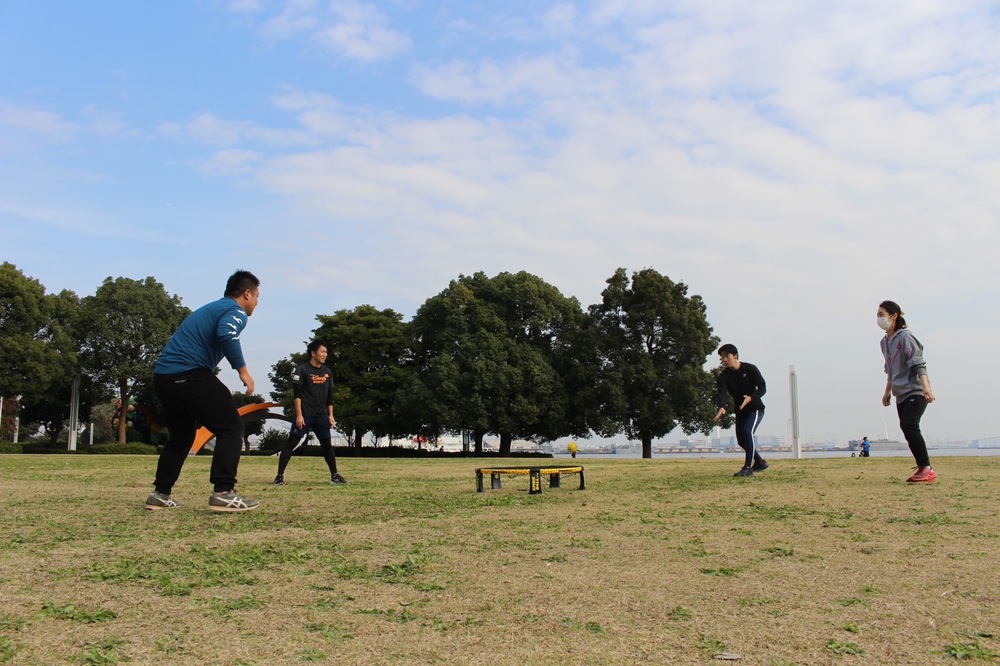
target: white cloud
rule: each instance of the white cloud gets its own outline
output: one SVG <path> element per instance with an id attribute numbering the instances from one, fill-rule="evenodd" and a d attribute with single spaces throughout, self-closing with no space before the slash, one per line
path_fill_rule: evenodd
<path id="1" fill-rule="evenodd" d="M 314 35 L 318 42 L 350 59 L 367 63 L 391 58 L 406 51 L 410 44 L 410 40 L 405 34 L 388 27 L 389 20 L 371 4 L 346 0 L 332 1 L 330 7 L 331 19 Z"/>
<path id="2" fill-rule="evenodd" d="M 264 10 L 264 4 L 262 0 L 229 0 L 228 4 L 229 10 L 239 13 L 256 13 Z"/>
<path id="3" fill-rule="evenodd" d="M 214 175 L 225 176 L 235 176 L 253 172 L 257 163 L 260 159 L 261 155 L 255 151 L 235 149 L 227 149 L 216 152 L 204 167 L 206 172 Z"/>
<path id="4" fill-rule="evenodd" d="M 0 126 L 7 128 L 10 132 L 23 132 L 51 140 L 64 140 L 70 137 L 79 130 L 79 125 L 64 119 L 60 114 L 51 111 L 15 104 L 0 99 Z"/>
<path id="5" fill-rule="evenodd" d="M 542 16 L 542 23 L 546 28 L 549 34 L 556 38 L 565 37 L 572 37 L 577 29 L 578 13 L 575 4 L 568 2 L 557 2 L 550 7 Z"/>
<path id="6" fill-rule="evenodd" d="M 281 13 L 265 20 L 260 27 L 261 35 L 270 42 L 294 40 L 304 36 L 326 50 L 346 59 L 366 64 L 393 58 L 407 51 L 411 44 L 410 38 L 404 33 L 392 27 L 387 16 L 379 10 L 377 5 L 353 0 L 332 0 L 322 3 L 311 0 L 293 0 L 284 4 Z"/>
<path id="7" fill-rule="evenodd" d="M 271 147 L 299 147 L 316 145 L 317 140 L 307 132 L 297 129 L 293 130 L 265 127 L 249 121 L 235 121 L 223 119 L 211 113 L 203 113 L 187 123 L 170 122 L 162 124 L 159 129 L 164 135 L 180 137 L 200 142 L 210 146 L 236 146 L 245 142 Z"/>

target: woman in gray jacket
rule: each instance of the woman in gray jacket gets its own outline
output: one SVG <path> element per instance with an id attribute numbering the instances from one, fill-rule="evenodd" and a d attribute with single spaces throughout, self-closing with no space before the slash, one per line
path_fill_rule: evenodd
<path id="1" fill-rule="evenodd" d="M 881 303 L 877 311 L 877 324 L 886 333 L 880 344 L 884 358 L 887 381 L 882 400 L 883 406 L 888 406 L 895 395 L 900 427 L 916 462 L 917 472 L 906 480 L 912 483 L 932 483 L 938 478 L 930 463 L 926 443 L 920 431 L 920 420 L 928 404 L 935 400 L 930 384 L 923 355 L 923 344 L 907 329 L 904 314 L 895 302 L 886 300 Z"/>

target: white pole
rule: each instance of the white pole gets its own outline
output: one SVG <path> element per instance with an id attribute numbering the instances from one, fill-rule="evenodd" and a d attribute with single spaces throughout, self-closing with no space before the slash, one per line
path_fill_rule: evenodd
<path id="1" fill-rule="evenodd" d="M 792 428 L 792 448 L 793 454 L 796 459 L 802 458 L 802 454 L 799 439 L 799 422 L 798 407 L 797 384 L 797 374 L 794 365 L 789 365 L 789 371 L 790 393 Z"/>
<path id="2" fill-rule="evenodd" d="M 15 417 L 14 422 L 14 432 L 12 438 L 12 442 L 17 445 L 19 436 L 19 422 L 20 400 L 20 396 L 17 396 Z"/>
<path id="3" fill-rule="evenodd" d="M 88 423 L 89 441 L 89 445 L 93 447 L 94 434 L 93 427 L 93 423 L 92 421 Z"/>
<path id="4" fill-rule="evenodd" d="M 79 418 L 79 402 L 80 376 L 75 376 L 72 382 L 69 421 L 68 446 L 69 451 L 77 451 L 77 442 Z"/>
<path id="5" fill-rule="evenodd" d="M 3 396 L 0 396 L 0 439 L 2 439 L 2 426 L 3 406 Z"/>

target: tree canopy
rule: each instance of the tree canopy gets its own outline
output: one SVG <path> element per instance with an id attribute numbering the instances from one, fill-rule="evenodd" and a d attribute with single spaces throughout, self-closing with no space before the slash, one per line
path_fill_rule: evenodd
<path id="1" fill-rule="evenodd" d="M 444 434 L 470 434 L 479 453 L 486 433 L 499 435 L 501 454 L 509 453 L 515 437 L 543 443 L 565 436 L 619 435 L 642 442 L 643 457 L 651 457 L 652 440 L 680 427 L 687 433 L 711 430 L 715 372 L 703 369 L 718 343 L 707 320 L 705 303 L 684 284 L 648 268 L 629 275 L 620 267 L 608 280 L 599 302 L 584 311 L 577 299 L 564 296 L 557 288 L 529 272 L 461 275 L 423 303 L 410 323 L 395 311 L 366 305 L 315 316 L 319 323 L 310 337 L 325 342 L 333 376 L 336 425 L 358 447 L 366 433 L 392 438 L 417 434 L 432 440 Z M 70 291 L 48 296 L 41 284 L 5 262 L 0 269 L 0 394 L 22 397 L 23 413 L 57 437 L 68 412 L 68 390 L 73 376 L 83 370 L 84 408 L 113 391 L 119 398 L 118 439 L 123 442 L 129 399 L 147 388 L 158 355 L 189 310 L 154 279 L 106 278 L 94 295 L 79 299 Z M 303 349 L 273 364 L 271 397 L 291 408 L 291 370 L 309 358 Z"/>
<path id="2" fill-rule="evenodd" d="M 93 296 L 84 297 L 81 304 L 80 320 L 82 335 L 82 365 L 96 385 L 113 389 L 120 398 L 120 410 L 118 441 L 126 441 L 126 416 L 129 399 L 140 385 L 150 384 L 157 357 L 183 319 L 190 313 L 190 309 L 182 305 L 179 295 L 169 295 L 163 285 L 150 276 L 140 281 L 122 277 L 114 279 L 107 277 Z"/>
<path id="3" fill-rule="evenodd" d="M 39 281 L 26 276 L 11 263 L 5 262 L 0 266 L 0 369 L 0 396 L 21 396 L 22 403 L 35 401 L 52 392 L 54 387 L 64 384 L 68 387 L 77 371 L 78 358 L 71 334 L 76 303 L 76 295 L 66 290 L 58 295 L 46 295 L 45 289 Z"/>
<path id="4" fill-rule="evenodd" d="M 403 426 L 395 411 L 396 394 L 402 383 L 409 352 L 409 341 L 402 315 L 390 309 L 379 310 L 370 305 L 362 305 L 350 310 L 340 310 L 331 315 L 316 315 L 320 324 L 313 332 L 312 339 L 323 341 L 328 351 L 326 365 L 330 368 L 334 383 L 334 412 L 338 429 L 345 433 L 356 448 L 362 446 L 364 434 L 370 432 L 377 436 L 400 436 L 411 432 Z M 310 359 L 305 351 L 295 353 L 275 364 L 269 376 L 275 389 L 270 395 L 290 410 L 293 398 L 290 376 L 296 366 Z"/>
<path id="5" fill-rule="evenodd" d="M 623 431 L 628 438 L 641 441 L 645 459 L 652 456 L 652 438 L 664 436 L 679 425 L 688 433 L 711 429 L 713 377 L 703 366 L 719 342 L 707 320 L 704 303 L 700 296 L 687 296 L 687 286 L 648 268 L 632 274 L 631 282 L 622 267 L 607 281 L 601 303 L 591 306 L 590 313 L 598 332 L 601 366 L 600 386 L 602 396 L 598 432 L 609 436 Z"/>
<path id="6" fill-rule="evenodd" d="M 370 305 L 362 305 L 350 310 L 340 310 L 329 316 L 317 316 L 320 326 L 314 330 L 314 338 L 326 343 L 329 355 L 327 361 L 334 378 L 335 417 L 340 428 L 349 435 L 355 447 L 360 447 L 365 433 L 370 432 L 376 436 L 397 437 L 408 433 L 401 428 L 394 409 L 395 395 L 402 381 L 403 369 L 409 355 L 409 341 L 402 315 L 390 309 L 379 310 Z"/>
<path id="7" fill-rule="evenodd" d="M 472 431 L 477 452 L 481 452 L 483 435 L 492 432 L 500 435 L 500 454 L 509 453 L 514 436 L 546 441 L 579 431 L 580 421 L 570 409 L 569 387 L 561 371 L 571 358 L 570 345 L 574 332 L 585 316 L 576 299 L 566 298 L 554 287 L 528 272 L 502 273 L 491 279 L 481 272 L 452 281 L 444 291 L 424 303 L 412 321 L 416 363 L 427 403 L 428 421 L 447 432 Z"/>

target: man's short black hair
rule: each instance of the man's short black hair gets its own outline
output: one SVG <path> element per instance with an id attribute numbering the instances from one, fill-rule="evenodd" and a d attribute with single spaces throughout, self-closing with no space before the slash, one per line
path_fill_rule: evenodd
<path id="1" fill-rule="evenodd" d="M 318 340 L 314 340 L 307 345 L 307 351 L 310 355 L 315 352 L 321 347 L 328 347 L 324 341 Z"/>
<path id="2" fill-rule="evenodd" d="M 736 346 L 728 343 L 723 345 L 719 348 L 718 353 L 721 356 L 725 354 L 731 354 L 738 358 L 739 356 L 738 350 Z"/>
<path id="3" fill-rule="evenodd" d="M 259 288 L 260 282 L 256 276 L 248 271 L 242 270 L 237 270 L 228 279 L 224 296 L 232 298 L 237 298 L 242 295 L 245 291 Z"/>

